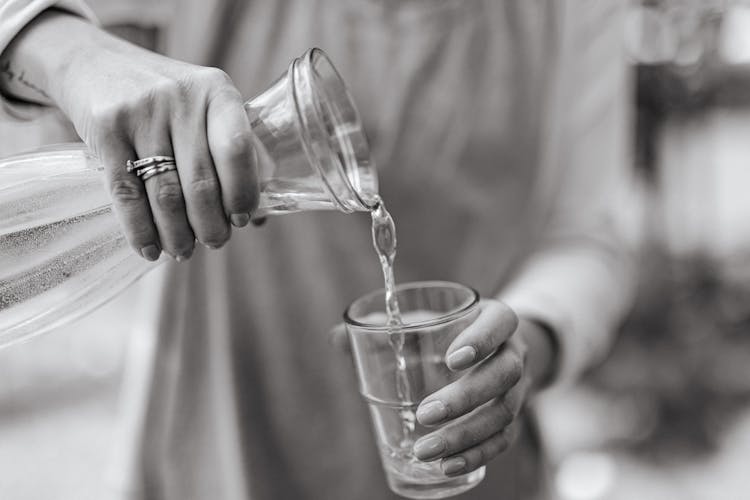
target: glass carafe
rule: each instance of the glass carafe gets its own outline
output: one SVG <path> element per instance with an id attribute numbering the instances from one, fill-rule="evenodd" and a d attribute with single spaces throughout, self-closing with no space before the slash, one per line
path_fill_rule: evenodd
<path id="1" fill-rule="evenodd" d="M 81 144 L 67 144 L 0 160 L 0 347 L 49 330 L 84 314 L 107 301 L 167 257 L 151 264 L 135 255 L 128 245 L 112 212 L 111 203 L 102 179 L 103 165 Z M 360 118 L 344 83 L 321 49 L 312 49 L 291 63 L 288 71 L 265 92 L 247 102 L 245 108 L 256 138 L 256 149 L 259 159 L 260 203 L 254 217 L 310 210 L 367 211 L 377 205 L 377 177 Z"/>

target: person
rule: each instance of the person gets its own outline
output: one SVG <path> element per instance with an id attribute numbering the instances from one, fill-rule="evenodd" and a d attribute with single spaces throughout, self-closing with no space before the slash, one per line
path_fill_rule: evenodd
<path id="1" fill-rule="evenodd" d="M 358 393 L 350 358 L 327 344 L 325 334 L 351 300 L 383 283 L 370 239 L 368 216 L 310 212 L 273 218 L 260 228 L 246 227 L 259 198 L 252 136 L 241 101 L 264 90 L 292 59 L 311 46 L 323 47 L 342 73 L 361 112 L 379 170 L 381 194 L 395 220 L 399 236 L 397 280 L 445 279 L 471 285 L 484 296 L 481 314 L 454 345 L 447 362 L 456 369 L 472 366 L 458 381 L 424 400 L 417 413 L 422 423 L 448 423 L 414 446 L 424 460 L 440 460 L 446 474 L 461 473 L 488 464 L 486 479 L 461 499 L 531 499 L 546 495 L 542 448 L 528 405 L 535 393 L 553 381 L 569 379 L 605 353 L 608 336 L 627 307 L 632 288 L 633 243 L 626 228 L 621 201 L 628 185 L 628 73 L 620 49 L 620 1 L 566 2 L 415 0 L 187 0 L 176 2 L 117 2 L 117 10 L 131 24 L 149 28 L 164 21 L 163 56 L 129 43 L 97 27 L 95 14 L 83 0 L 0 0 L 0 88 L 5 119 L 31 119 L 57 106 L 103 163 L 116 212 L 132 248 L 149 261 L 165 253 L 175 258 L 146 292 L 137 320 L 139 337 L 125 387 L 117 495 L 132 499 L 394 499 L 385 482 L 365 406 Z M 176 168 L 143 181 L 126 170 L 126 162 L 161 155 L 174 157 Z"/>

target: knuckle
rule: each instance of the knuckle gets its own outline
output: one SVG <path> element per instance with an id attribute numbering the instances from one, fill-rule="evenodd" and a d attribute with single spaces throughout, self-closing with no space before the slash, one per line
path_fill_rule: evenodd
<path id="1" fill-rule="evenodd" d="M 213 84 L 231 84 L 231 79 L 226 72 L 218 68 L 214 67 L 202 67 L 196 72 L 199 77 L 204 80 Z"/>
<path id="2" fill-rule="evenodd" d="M 493 376 L 496 378 L 498 385 L 502 392 L 505 392 L 517 384 L 521 380 L 523 373 L 523 362 L 517 354 L 508 349 L 503 349 L 497 355 L 493 368 Z"/>
<path id="3" fill-rule="evenodd" d="M 159 242 L 158 234 L 150 221 L 145 221 L 126 217 L 123 221 L 123 231 L 127 239 L 131 246 L 137 253 L 144 247 Z"/>
<path id="4" fill-rule="evenodd" d="M 169 90 L 171 94 L 177 95 L 181 102 L 187 102 L 192 94 L 194 93 L 197 83 L 196 73 L 189 73 L 174 80 Z"/>
<path id="5" fill-rule="evenodd" d="M 510 437 L 511 433 L 510 431 L 510 427 L 506 427 L 504 430 L 495 436 L 487 443 L 488 452 L 491 456 L 487 459 L 492 458 L 505 451 L 509 447 L 511 442 Z"/>
<path id="6" fill-rule="evenodd" d="M 516 355 L 510 356 L 508 376 L 508 381 L 510 385 L 516 385 L 520 381 L 523 374 L 523 370 L 524 366 L 522 359 Z"/>
<path id="7" fill-rule="evenodd" d="M 495 350 L 497 346 L 496 346 L 494 341 L 492 332 L 490 330 L 481 332 L 478 336 L 478 339 L 475 341 L 474 346 L 480 358 L 483 358 L 487 356 Z"/>
<path id="8" fill-rule="evenodd" d="M 217 146 L 221 156 L 226 161 L 231 163 L 231 166 L 238 167 L 249 167 L 250 163 L 250 159 L 252 152 L 252 140 L 248 132 L 242 131 L 238 131 L 220 140 Z"/>
<path id="9" fill-rule="evenodd" d="M 93 128 L 103 139 L 122 128 L 126 125 L 129 112 L 127 107 L 121 103 L 109 103 L 109 104 L 97 106 L 96 108 L 92 109 L 90 115 Z"/>
<path id="10" fill-rule="evenodd" d="M 491 457 L 489 446 L 486 444 L 478 447 L 476 460 L 473 465 L 476 467 L 486 463 Z"/>
<path id="11" fill-rule="evenodd" d="M 477 435 L 473 430 L 466 426 L 460 426 L 456 431 L 456 435 L 454 439 L 450 441 L 451 449 L 458 451 L 474 444 L 477 442 Z"/>
<path id="12" fill-rule="evenodd" d="M 141 120 L 150 117 L 157 106 L 170 92 L 173 81 L 168 79 L 164 79 L 157 82 L 150 83 L 148 87 L 134 90 L 130 93 L 115 98 L 108 102 L 96 106 L 91 112 L 92 119 L 99 127 L 120 127 L 135 119 Z"/>
<path id="13" fill-rule="evenodd" d="M 215 200 L 218 199 L 220 187 L 218 179 L 214 176 L 203 177 L 195 179 L 190 182 L 190 191 L 195 196 L 199 203 L 206 204 L 211 203 Z"/>
<path id="14" fill-rule="evenodd" d="M 481 466 L 484 462 L 484 454 L 483 447 L 476 447 L 462 454 L 466 462 L 465 470 L 469 472 L 474 470 Z"/>
<path id="15" fill-rule="evenodd" d="M 169 103 L 172 99 L 180 97 L 182 88 L 181 86 L 183 82 L 178 79 L 168 78 L 164 78 L 152 84 L 148 92 L 143 96 L 142 101 L 150 109 L 155 107 L 159 103 L 165 102 Z"/>
<path id="16" fill-rule="evenodd" d="M 173 80 L 171 79 L 165 80 L 163 89 L 169 96 L 175 96 L 182 102 L 188 102 L 192 100 L 192 96 L 198 95 L 209 96 L 209 89 L 217 87 L 224 89 L 232 89 L 234 94 L 239 95 L 239 93 L 232 84 L 230 78 L 225 72 L 218 68 L 212 67 L 198 67 Z"/>
<path id="17" fill-rule="evenodd" d="M 468 387 L 461 391 L 458 399 L 458 403 L 455 407 L 450 405 L 449 409 L 449 414 L 454 417 L 475 406 L 478 400 L 478 396 L 477 392 L 474 388 Z"/>
<path id="18" fill-rule="evenodd" d="M 495 445 L 495 454 L 502 453 L 510 447 L 511 441 L 510 434 L 503 433 L 501 437 L 497 441 Z"/>
<path id="19" fill-rule="evenodd" d="M 174 213 L 181 211 L 184 205 L 181 188 L 176 182 L 162 182 L 158 188 L 156 199 L 158 208 L 165 212 Z"/>
<path id="20" fill-rule="evenodd" d="M 476 467 L 487 464 L 499 454 L 507 448 L 507 442 L 502 433 L 494 436 L 478 447 L 478 460 L 476 464 Z"/>
<path id="21" fill-rule="evenodd" d="M 465 470 L 468 472 L 472 471 L 481 466 L 482 454 L 480 448 L 474 448 L 462 454 L 466 462 Z"/>
<path id="22" fill-rule="evenodd" d="M 142 201 L 144 198 L 144 194 L 142 186 L 138 182 L 129 180 L 120 179 L 112 182 L 110 190 L 113 201 L 122 204 L 129 204 Z"/>
<path id="23" fill-rule="evenodd" d="M 493 459 L 501 452 L 500 444 L 501 440 L 497 439 L 492 439 L 494 440 L 490 440 L 481 447 L 481 465 L 486 465 Z"/>
<path id="24" fill-rule="evenodd" d="M 509 407 L 507 399 L 502 398 L 498 405 L 498 422 L 504 429 L 513 422 L 514 418 L 514 414 L 513 409 Z"/>

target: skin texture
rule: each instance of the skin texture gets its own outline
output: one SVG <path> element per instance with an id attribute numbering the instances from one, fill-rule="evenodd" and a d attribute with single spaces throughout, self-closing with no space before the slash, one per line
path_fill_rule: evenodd
<path id="1" fill-rule="evenodd" d="M 479 468 L 510 447 L 516 438 L 518 425 L 517 418 L 527 400 L 538 390 L 547 384 L 554 370 L 555 348 L 550 332 L 541 325 L 527 318 L 518 318 L 514 311 L 502 302 L 485 298 L 480 304 L 481 312 L 475 321 L 454 340 L 446 353 L 446 363 L 451 370 L 466 370 L 462 377 L 425 398 L 417 409 L 417 419 L 425 426 L 436 426 L 436 430 L 417 441 L 414 447 L 415 456 L 425 461 L 441 460 L 441 466 L 446 475 L 459 475 Z M 331 329 L 330 338 L 333 345 L 342 350 L 349 350 L 345 327 L 341 324 Z M 459 349 L 463 349 L 458 356 L 453 356 Z"/>
<path id="2" fill-rule="evenodd" d="M 41 14 L 16 37 L 0 58 L 0 90 L 9 95 L 36 103 L 58 106 L 72 122 L 81 138 L 105 165 L 106 178 L 115 210 L 130 244 L 138 254 L 149 260 L 157 260 L 162 250 L 179 260 L 190 258 L 195 240 L 211 248 L 220 248 L 231 236 L 230 224 L 240 227 L 247 225 L 258 201 L 257 171 L 250 127 L 244 111 L 242 97 L 227 75 L 219 69 L 197 66 L 173 60 L 143 49 L 111 35 L 81 19 L 59 11 L 50 10 Z M 125 170 L 126 161 L 157 155 L 175 156 L 178 170 L 158 175 L 144 182 Z"/>

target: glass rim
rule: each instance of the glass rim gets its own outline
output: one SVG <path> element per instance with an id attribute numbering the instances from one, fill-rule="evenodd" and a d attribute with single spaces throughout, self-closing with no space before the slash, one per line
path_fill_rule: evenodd
<path id="1" fill-rule="evenodd" d="M 395 290 L 397 294 L 401 291 L 419 288 L 448 288 L 459 289 L 469 292 L 470 298 L 466 304 L 461 304 L 449 311 L 427 320 L 406 324 L 399 327 L 399 331 L 406 332 L 441 325 L 457 319 L 470 312 L 480 301 L 480 293 L 472 287 L 455 282 L 436 280 L 427 281 L 420 281 L 408 282 L 396 285 Z M 354 300 L 345 310 L 343 316 L 345 324 L 364 329 L 369 333 L 387 332 L 393 328 L 386 324 L 377 324 L 363 323 L 352 318 L 350 311 L 357 304 L 378 295 L 384 296 L 385 292 L 384 288 L 379 288 L 364 295 Z"/>
<path id="2" fill-rule="evenodd" d="M 357 158 L 336 159 L 335 165 L 347 189 L 353 196 L 354 207 L 345 200 L 339 199 L 334 190 L 329 189 L 343 211 L 349 212 L 355 209 L 370 210 L 376 207 L 378 202 L 377 195 L 378 190 L 377 179 L 370 145 L 362 123 L 362 119 L 347 85 L 343 78 L 325 51 L 318 47 L 312 47 L 293 63 L 293 68 L 297 64 L 305 65 L 299 69 L 304 72 L 306 78 L 310 79 L 310 83 L 319 81 L 315 76 L 316 62 L 322 62 L 325 69 L 343 90 L 345 97 L 344 101 L 350 106 L 349 111 L 354 114 L 359 141 L 364 145 L 367 158 L 368 168 L 360 163 Z M 360 170 L 370 170 L 373 184 L 368 186 L 355 184 L 350 176 L 354 175 L 360 177 Z M 312 109 L 320 123 L 325 122 L 322 118 L 321 101 L 322 96 L 317 94 L 310 95 Z M 327 183 L 323 165 L 318 165 L 325 182 Z M 336 101 L 331 99 L 331 104 L 335 105 Z"/>

